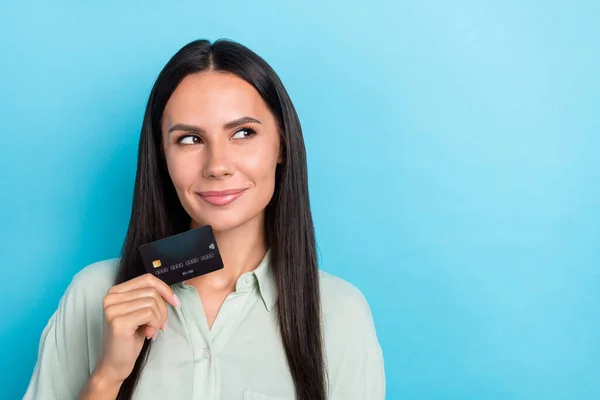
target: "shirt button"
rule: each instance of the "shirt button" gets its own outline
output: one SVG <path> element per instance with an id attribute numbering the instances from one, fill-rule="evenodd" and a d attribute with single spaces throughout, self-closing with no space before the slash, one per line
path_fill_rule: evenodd
<path id="1" fill-rule="evenodd" d="M 208 359 L 210 356 L 210 349 L 206 348 L 205 348 L 202 353 L 202 356 L 206 359 Z"/>

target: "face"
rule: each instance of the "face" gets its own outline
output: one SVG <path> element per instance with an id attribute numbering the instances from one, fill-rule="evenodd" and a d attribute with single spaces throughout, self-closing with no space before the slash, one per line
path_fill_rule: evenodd
<path id="1" fill-rule="evenodd" d="M 202 72 L 186 76 L 178 86 L 166 104 L 162 120 L 162 143 L 168 170 L 182 206 L 192 219 L 192 228 L 208 224 L 216 231 L 227 231 L 249 223 L 263 220 L 265 208 L 273 196 L 277 163 L 281 162 L 280 153 L 280 138 L 276 120 L 259 94 L 250 84 L 235 75 L 221 72 Z"/>

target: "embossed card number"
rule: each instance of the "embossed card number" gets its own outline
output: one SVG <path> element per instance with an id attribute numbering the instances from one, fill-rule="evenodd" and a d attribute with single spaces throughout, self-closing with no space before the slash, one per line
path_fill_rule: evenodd
<path id="1" fill-rule="evenodd" d="M 170 285 L 223 268 L 223 264 L 211 226 L 207 225 L 202 227 L 181 233 L 142 245 L 139 249 L 145 269 Z"/>

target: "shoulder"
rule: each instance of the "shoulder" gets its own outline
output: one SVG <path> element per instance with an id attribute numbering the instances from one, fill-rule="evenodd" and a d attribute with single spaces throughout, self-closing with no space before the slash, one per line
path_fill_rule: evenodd
<path id="1" fill-rule="evenodd" d="M 373 399 L 385 399 L 385 378 L 382 349 L 379 343 L 370 307 L 365 296 L 356 286 L 341 278 L 326 272 L 320 271 L 320 281 L 324 328 L 323 334 L 328 382 L 328 391 L 332 398 Z"/>
<path id="2" fill-rule="evenodd" d="M 118 269 L 119 258 L 111 258 L 98 261 L 87 265 L 74 275 L 72 284 L 82 285 L 82 284 L 94 282 L 101 286 L 112 286 Z"/>
<path id="3" fill-rule="evenodd" d="M 63 296 L 62 303 L 70 303 L 72 307 L 89 309 L 92 308 L 97 309 L 98 307 L 102 308 L 102 300 L 108 291 L 114 284 L 119 262 L 119 258 L 112 258 L 98 261 L 87 265 L 74 275 Z"/>
<path id="4" fill-rule="evenodd" d="M 373 320 L 371 310 L 365 295 L 355 286 L 349 282 L 337 276 L 320 269 L 320 285 L 322 308 L 324 320 L 326 328 L 330 328 L 337 327 L 343 330 L 347 327 L 368 326 L 373 325 Z"/>
<path id="5" fill-rule="evenodd" d="M 82 291 L 88 294 L 102 294 L 103 297 L 109 289 L 113 286 L 118 268 L 119 258 L 112 258 L 95 262 L 88 265 L 75 274 L 69 286 L 69 290 L 75 290 Z"/>

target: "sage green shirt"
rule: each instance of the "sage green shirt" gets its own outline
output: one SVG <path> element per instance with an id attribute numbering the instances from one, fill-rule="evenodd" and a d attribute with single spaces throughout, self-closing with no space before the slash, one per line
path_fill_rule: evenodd
<path id="1" fill-rule="evenodd" d="M 193 286 L 180 283 L 172 286 L 182 304 L 181 309 L 168 305 L 168 324 L 165 331 L 159 333 L 150 350 L 148 361 L 140 377 L 133 399 L 260 400 L 295 400 L 294 387 L 276 323 L 276 288 L 269 262 L 269 251 L 256 269 L 240 276 L 236 283 L 236 290 L 227 297 L 210 330 L 197 291 Z M 24 399 L 76 399 L 94 368 L 101 349 L 103 322 L 102 299 L 113 284 L 118 263 L 118 257 L 90 264 L 75 275 L 60 301 L 58 308 L 48 322 L 41 336 L 37 361 Z M 320 275 L 324 329 L 324 338 L 329 400 L 383 400 L 385 396 L 384 364 L 370 309 L 362 293 L 350 283 L 321 270 Z"/>

